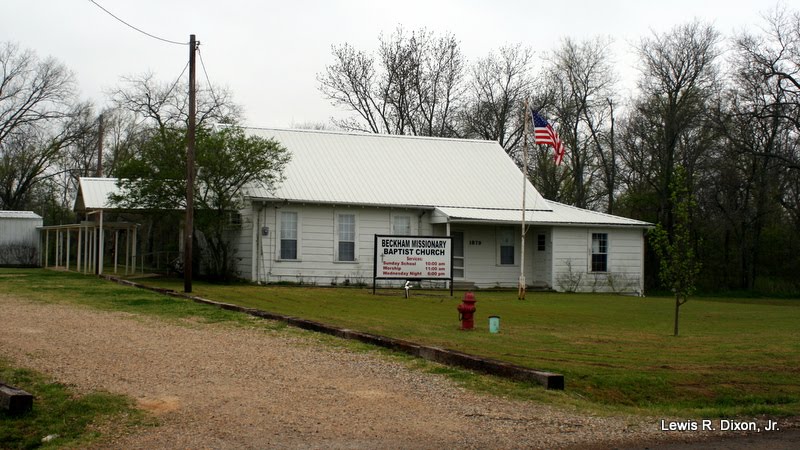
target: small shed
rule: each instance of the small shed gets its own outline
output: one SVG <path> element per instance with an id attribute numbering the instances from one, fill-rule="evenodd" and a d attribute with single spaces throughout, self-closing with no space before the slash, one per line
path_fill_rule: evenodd
<path id="1" fill-rule="evenodd" d="M 113 272 L 117 273 L 120 253 L 124 254 L 123 264 L 126 274 L 135 270 L 138 224 L 125 222 L 108 222 L 104 217 L 106 211 L 118 211 L 111 203 L 107 195 L 112 192 L 118 192 L 115 179 L 95 178 L 83 178 L 79 178 L 78 193 L 74 209 L 90 218 L 79 223 L 41 227 L 43 254 L 41 261 L 43 267 L 62 267 L 69 271 L 72 263 L 77 272 L 104 274 L 104 258 L 110 249 L 113 256 Z M 120 242 L 120 233 L 124 240 Z"/>
<path id="2" fill-rule="evenodd" d="M 39 257 L 39 241 L 37 228 L 43 225 L 42 217 L 31 211 L 0 211 L 0 266 L 32 266 L 37 265 Z"/>

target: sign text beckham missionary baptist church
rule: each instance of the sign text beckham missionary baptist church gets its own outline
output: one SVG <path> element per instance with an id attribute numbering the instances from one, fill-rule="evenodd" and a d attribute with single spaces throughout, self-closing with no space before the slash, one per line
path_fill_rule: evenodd
<path id="1" fill-rule="evenodd" d="M 441 236 L 433 237 L 375 235 L 374 277 L 378 279 L 427 279 L 452 280 L 452 242 L 450 237 Z"/>

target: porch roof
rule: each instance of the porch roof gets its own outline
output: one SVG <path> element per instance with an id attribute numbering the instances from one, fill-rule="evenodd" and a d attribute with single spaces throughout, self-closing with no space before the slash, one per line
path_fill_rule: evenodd
<path id="1" fill-rule="evenodd" d="M 549 209 L 526 211 L 525 221 L 533 225 L 585 226 L 585 225 L 650 228 L 652 224 L 646 222 L 584 209 L 548 200 L 544 200 L 548 204 Z M 509 224 L 519 223 L 522 218 L 522 209 L 464 208 L 447 207 L 435 207 L 432 223 L 486 223 Z"/>

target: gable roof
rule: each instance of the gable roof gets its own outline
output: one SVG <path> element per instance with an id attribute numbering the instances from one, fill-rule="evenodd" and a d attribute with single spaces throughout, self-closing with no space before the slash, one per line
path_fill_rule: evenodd
<path id="1" fill-rule="evenodd" d="M 259 188 L 250 189 L 248 195 L 254 198 L 287 200 L 297 202 L 424 207 L 521 208 L 522 188 L 522 173 L 497 142 L 488 141 L 303 130 L 265 129 L 248 128 L 247 132 L 266 138 L 274 138 L 291 152 L 291 160 L 285 169 L 285 180 L 272 192 Z M 526 210 L 548 210 L 549 206 L 530 182 L 527 182 Z"/>
<path id="2" fill-rule="evenodd" d="M 110 195 L 119 193 L 119 189 L 116 184 L 117 178 L 79 177 L 78 191 L 75 203 L 74 210 L 79 211 L 102 209 L 113 209 L 116 207 L 111 204 L 109 198 Z"/>

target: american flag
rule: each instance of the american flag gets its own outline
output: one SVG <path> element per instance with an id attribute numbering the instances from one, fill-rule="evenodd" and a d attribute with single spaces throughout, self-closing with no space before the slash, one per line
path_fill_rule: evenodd
<path id="1" fill-rule="evenodd" d="M 531 118 L 534 125 L 534 143 L 539 144 L 549 145 L 553 147 L 555 151 L 554 158 L 556 164 L 560 165 L 563 159 L 565 152 L 565 147 L 558 134 L 548 122 L 537 113 L 539 112 L 530 109 Z"/>

